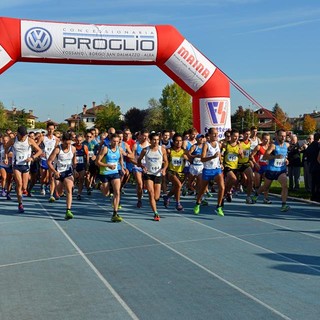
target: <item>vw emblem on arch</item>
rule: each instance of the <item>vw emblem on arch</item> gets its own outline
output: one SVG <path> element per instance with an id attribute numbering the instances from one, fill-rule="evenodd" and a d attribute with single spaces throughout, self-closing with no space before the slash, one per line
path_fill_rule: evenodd
<path id="1" fill-rule="evenodd" d="M 45 29 L 40 27 L 35 27 L 28 30 L 25 35 L 25 42 L 27 46 L 31 51 L 36 52 L 43 52 L 47 51 L 50 47 L 52 43 L 52 37 L 48 30 Z"/>

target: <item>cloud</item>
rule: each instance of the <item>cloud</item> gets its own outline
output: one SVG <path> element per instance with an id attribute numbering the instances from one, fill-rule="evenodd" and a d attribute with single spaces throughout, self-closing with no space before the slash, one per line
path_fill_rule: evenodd
<path id="1" fill-rule="evenodd" d="M 320 19 L 314 19 L 312 20 L 305 20 L 299 21 L 278 25 L 273 26 L 259 29 L 249 31 L 240 33 L 236 33 L 239 35 L 244 34 L 248 34 L 266 32 L 273 31 L 281 29 L 290 28 L 294 27 L 311 23 L 319 22 L 320 20 Z"/>

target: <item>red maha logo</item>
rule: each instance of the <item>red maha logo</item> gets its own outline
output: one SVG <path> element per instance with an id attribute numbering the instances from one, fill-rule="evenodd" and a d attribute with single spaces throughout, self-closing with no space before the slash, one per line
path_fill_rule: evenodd
<path id="1" fill-rule="evenodd" d="M 205 78 L 206 78 L 210 75 L 210 71 L 206 68 L 204 67 L 202 63 L 201 63 L 191 54 L 190 54 L 188 50 L 186 50 L 183 46 L 179 49 L 178 54 L 198 72 Z"/>

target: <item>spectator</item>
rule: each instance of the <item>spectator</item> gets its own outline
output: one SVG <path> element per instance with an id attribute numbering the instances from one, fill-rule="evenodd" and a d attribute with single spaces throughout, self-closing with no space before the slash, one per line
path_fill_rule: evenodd
<path id="1" fill-rule="evenodd" d="M 289 190 L 298 190 L 299 188 L 300 170 L 301 166 L 300 151 L 300 147 L 298 141 L 297 135 L 293 134 L 291 136 L 291 141 L 288 150 L 288 162 L 289 160 L 288 166 L 289 186 Z"/>
<path id="2" fill-rule="evenodd" d="M 310 174 L 312 175 L 311 188 L 311 200 L 315 201 L 320 202 L 320 164 L 317 159 L 319 154 L 320 148 L 320 133 L 318 132 L 314 134 L 314 140 L 309 146 L 306 151 L 307 158 L 309 163 Z"/>
<path id="3" fill-rule="evenodd" d="M 307 149 L 314 139 L 314 137 L 313 135 L 309 135 L 306 140 L 302 147 L 302 155 L 303 153 L 302 160 L 302 166 L 304 169 L 304 182 L 306 191 L 311 192 L 311 186 L 312 176 L 310 173 L 310 163 L 308 160 L 307 153 Z"/>

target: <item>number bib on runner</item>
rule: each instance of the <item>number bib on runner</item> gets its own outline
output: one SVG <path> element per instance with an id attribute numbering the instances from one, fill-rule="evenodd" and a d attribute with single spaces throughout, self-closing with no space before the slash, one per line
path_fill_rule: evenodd
<path id="1" fill-rule="evenodd" d="M 235 154 L 230 153 L 230 154 L 227 155 L 227 160 L 231 162 L 236 162 L 238 160 L 238 156 Z"/>
<path id="2" fill-rule="evenodd" d="M 274 166 L 276 167 L 280 167 L 284 166 L 285 162 L 285 159 L 275 159 L 274 162 Z"/>
<path id="3" fill-rule="evenodd" d="M 178 157 L 172 157 L 171 161 L 174 167 L 175 166 L 182 166 L 182 158 Z"/>

